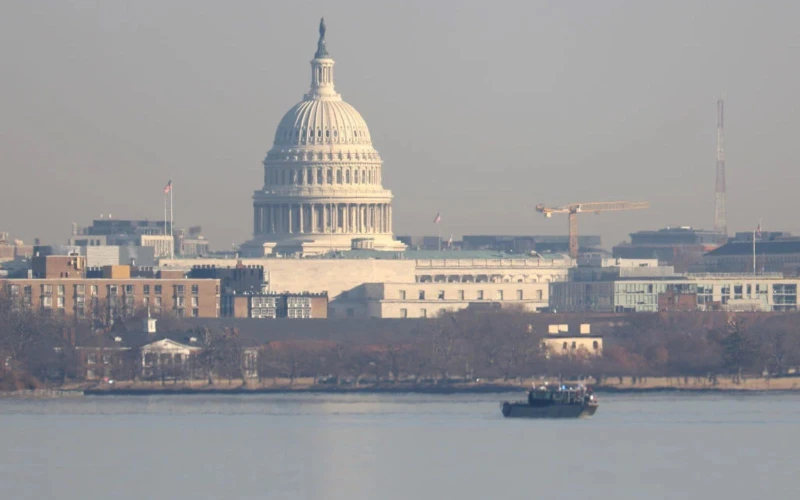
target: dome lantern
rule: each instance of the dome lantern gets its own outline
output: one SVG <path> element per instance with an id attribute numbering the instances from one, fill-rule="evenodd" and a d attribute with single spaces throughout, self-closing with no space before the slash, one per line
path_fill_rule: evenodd
<path id="1" fill-rule="evenodd" d="M 319 30 L 320 36 L 317 51 L 311 63 L 312 70 L 311 79 L 311 87 L 309 93 L 303 98 L 306 100 L 318 99 L 337 100 L 341 100 L 341 96 L 334 91 L 333 69 L 334 61 L 330 56 L 327 50 L 325 38 L 326 30 L 323 17 L 320 22 Z"/>

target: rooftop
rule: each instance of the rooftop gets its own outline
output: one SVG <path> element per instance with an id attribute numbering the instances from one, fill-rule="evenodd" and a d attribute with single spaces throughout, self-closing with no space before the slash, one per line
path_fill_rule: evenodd
<path id="1" fill-rule="evenodd" d="M 787 239 L 768 241 L 756 241 L 756 255 L 766 255 L 789 254 L 800 253 L 800 238 Z M 745 255 L 753 256 L 753 246 L 752 241 L 732 241 L 705 254 L 705 256 L 712 257 L 726 256 Z"/>

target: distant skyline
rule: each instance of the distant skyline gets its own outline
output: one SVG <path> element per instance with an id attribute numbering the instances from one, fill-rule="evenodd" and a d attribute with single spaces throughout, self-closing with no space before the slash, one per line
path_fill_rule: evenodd
<path id="1" fill-rule="evenodd" d="M 763 229 L 799 232 L 795 137 L 797 133 L 800 39 L 796 24 L 800 6 L 792 2 L 724 2 L 546 1 L 457 3 L 412 1 L 390 4 L 361 1 L 280 3 L 249 1 L 225 3 L 208 0 L 109 2 L 93 0 L 32 2 L 9 0 L 0 5 L 0 53 L 5 69 L 0 85 L 1 230 L 30 241 L 66 243 L 73 222 L 84 227 L 103 213 L 118 218 L 163 218 L 163 186 L 173 179 L 176 226 L 201 225 L 215 250 L 251 238 L 253 192 L 262 185 L 263 159 L 282 115 L 308 91 L 309 63 L 316 48 L 318 18 L 325 16 L 329 52 L 336 60 L 337 91 L 364 116 L 384 164 L 384 186 L 394 192 L 394 228 L 397 235 L 530 234 L 567 234 L 567 217 L 544 218 L 533 210 L 536 204 L 624 200 L 650 202 L 650 210 L 579 216 L 580 234 L 600 234 L 607 249 L 637 230 L 686 225 L 713 229 L 717 98 L 725 94 L 728 232 L 752 231 L 761 218 Z M 431 221 L 441 212 L 439 228 Z"/>

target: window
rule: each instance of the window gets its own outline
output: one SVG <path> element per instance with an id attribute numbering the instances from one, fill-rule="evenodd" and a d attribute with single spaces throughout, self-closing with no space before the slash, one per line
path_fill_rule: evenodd
<path id="1" fill-rule="evenodd" d="M 543 292 L 541 289 L 536 291 L 536 299 L 539 300 L 543 300 Z"/>
<path id="2" fill-rule="evenodd" d="M 43 298 L 42 296 L 42 307 L 43 307 L 47 308 L 52 307 L 52 297 L 48 296 L 44 296 Z"/>
<path id="3" fill-rule="evenodd" d="M 90 365 L 94 365 L 97 361 L 97 357 L 95 353 L 88 353 L 86 359 L 86 363 Z"/>
<path id="4" fill-rule="evenodd" d="M 427 309 L 423 308 L 421 309 L 420 310 L 420 317 L 423 318 L 427 318 Z"/>
<path id="5" fill-rule="evenodd" d="M 517 290 L 516 293 L 516 299 L 519 300 L 523 300 L 523 290 Z"/>
<path id="6" fill-rule="evenodd" d="M 185 306 L 185 297 L 181 296 L 177 296 L 179 297 L 176 297 L 176 305 L 177 307 L 181 307 Z"/>
<path id="7" fill-rule="evenodd" d="M 85 293 L 85 285 L 81 284 L 77 285 L 75 285 L 75 295 L 79 296 L 83 296 Z"/>
<path id="8" fill-rule="evenodd" d="M 199 315 L 199 309 L 197 308 L 193 308 L 192 311 L 192 317 L 198 317 Z"/>
<path id="9" fill-rule="evenodd" d="M 58 296 L 57 299 L 57 307 L 60 308 L 64 308 L 65 306 L 65 300 L 64 296 Z"/>
<path id="10" fill-rule="evenodd" d="M 185 289 L 184 285 L 175 285 L 175 294 L 178 295 L 182 295 L 185 293 Z"/>
<path id="11" fill-rule="evenodd" d="M 599 344 L 597 340 L 593 341 L 593 348 L 594 350 L 598 350 L 599 348 Z"/>
<path id="12" fill-rule="evenodd" d="M 185 308 L 181 307 L 180 307 L 176 309 L 177 316 L 180 317 L 185 317 Z"/>
<path id="13" fill-rule="evenodd" d="M 421 300 L 425 300 L 425 292 L 424 290 L 420 290 L 418 294 L 418 299 Z"/>
<path id="14" fill-rule="evenodd" d="M 504 300 L 504 294 L 503 290 L 497 290 L 496 294 L 497 300 Z"/>
<path id="15" fill-rule="evenodd" d="M 576 347 L 576 343 L 574 340 L 571 345 L 572 350 L 573 349 L 576 349 L 577 345 Z"/>
<path id="16" fill-rule="evenodd" d="M 198 285 L 194 284 L 196 285 L 191 285 L 191 292 L 193 295 L 197 295 L 199 292 L 199 285 Z"/>
<path id="17" fill-rule="evenodd" d="M 460 300 L 464 300 L 465 296 L 465 294 L 464 290 L 458 290 L 458 299 Z"/>
<path id="18" fill-rule="evenodd" d="M 128 295 L 131 295 L 135 293 L 135 286 L 133 285 L 124 285 L 124 293 Z"/>
<path id="19" fill-rule="evenodd" d="M 192 307 L 198 307 L 198 297 L 194 296 L 192 297 L 191 298 L 191 303 Z"/>
<path id="20" fill-rule="evenodd" d="M 143 286 L 143 294 L 145 295 L 149 295 L 150 293 L 150 285 L 146 285 L 148 284 L 144 285 Z"/>
<path id="21" fill-rule="evenodd" d="M 443 290 L 439 290 L 438 293 L 438 300 L 445 300 L 445 291 Z"/>
<path id="22" fill-rule="evenodd" d="M 98 295 L 98 285 L 90 285 L 90 295 L 93 296 L 93 297 Z"/>
<path id="23" fill-rule="evenodd" d="M 399 296 L 400 300 L 406 300 L 406 291 L 404 290 L 400 290 L 399 292 Z"/>
<path id="24" fill-rule="evenodd" d="M 155 285 L 154 288 L 154 293 L 157 295 L 161 295 L 162 293 L 162 285 Z M 160 299 L 158 302 L 160 303 Z"/>
<path id="25" fill-rule="evenodd" d="M 477 293 L 477 299 L 479 300 L 483 300 L 484 298 L 484 291 L 482 290 L 478 290 Z"/>
<path id="26" fill-rule="evenodd" d="M 407 309 L 403 308 L 401 308 L 400 311 L 400 317 L 402 318 L 406 318 L 408 317 L 408 313 Z"/>
<path id="27" fill-rule="evenodd" d="M 144 308 L 148 308 L 150 304 L 150 298 L 148 297 L 144 297 L 143 300 L 143 306 Z"/>
<path id="28" fill-rule="evenodd" d="M 65 285 L 58 285 L 57 288 L 57 294 L 60 296 L 64 296 L 65 294 Z"/>
<path id="29" fill-rule="evenodd" d="M 48 295 L 52 294 L 52 285 L 48 284 L 44 285 L 41 285 L 41 290 L 43 295 Z"/>

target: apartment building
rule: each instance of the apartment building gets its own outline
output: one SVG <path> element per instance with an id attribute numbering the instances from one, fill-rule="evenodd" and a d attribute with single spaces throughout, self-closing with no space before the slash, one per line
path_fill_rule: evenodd
<path id="1" fill-rule="evenodd" d="M 170 312 L 182 317 L 214 318 L 219 316 L 219 279 L 189 279 L 164 273 L 151 277 L 141 278 L 131 277 L 131 266 L 105 266 L 101 277 L 86 278 L 81 256 L 48 256 L 43 262 L 43 267 L 34 273 L 34 278 L 0 280 L 0 288 L 8 297 L 26 307 L 44 310 L 67 316 L 101 318 L 125 317 L 134 314 L 137 310 L 148 309 L 154 314 Z"/>

